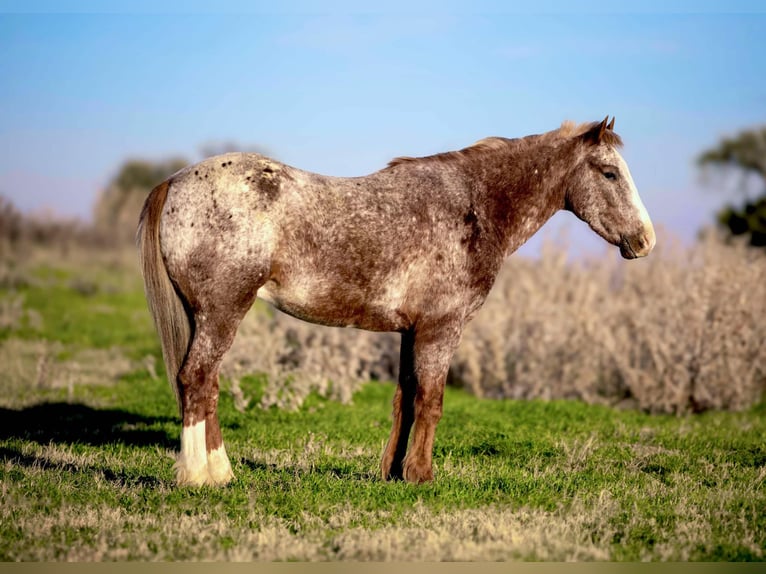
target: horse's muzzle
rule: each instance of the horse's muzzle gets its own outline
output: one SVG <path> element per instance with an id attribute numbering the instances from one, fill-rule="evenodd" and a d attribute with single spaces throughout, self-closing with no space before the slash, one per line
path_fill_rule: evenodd
<path id="1" fill-rule="evenodd" d="M 619 244 L 620 252 L 623 258 L 628 259 L 634 259 L 646 256 L 651 252 L 656 242 L 656 237 L 653 228 L 649 229 L 632 237 L 622 236 Z"/>

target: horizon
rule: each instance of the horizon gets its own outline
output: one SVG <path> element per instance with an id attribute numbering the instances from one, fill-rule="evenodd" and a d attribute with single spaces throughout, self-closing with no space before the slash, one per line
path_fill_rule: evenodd
<path id="1" fill-rule="evenodd" d="M 0 70 L 5 84 L 0 96 L 0 192 L 25 214 L 49 208 L 61 216 L 88 220 L 97 196 L 126 159 L 160 160 L 177 155 L 195 163 L 201 146 L 232 142 L 243 148 L 259 147 L 284 164 L 329 175 L 351 176 L 374 172 L 398 155 L 422 156 L 464 147 L 487 136 L 517 137 L 556 129 L 564 120 L 599 121 L 608 114 L 616 117 L 615 131 L 625 140 L 623 154 L 654 223 L 684 241 L 692 241 L 702 227 L 713 223 L 715 211 L 738 197 L 733 189 L 717 192 L 693 163 L 696 156 L 725 137 L 766 122 L 766 8 L 754 2 L 648 3 L 644 12 L 599 14 L 598 3 L 586 2 L 580 14 L 543 2 L 538 13 L 508 11 L 501 2 L 481 2 L 470 11 L 450 3 L 447 8 L 372 13 L 333 4 L 320 13 L 301 4 L 279 11 L 261 4 L 225 3 L 213 13 L 202 3 L 191 3 L 184 13 L 164 13 L 141 1 L 131 8 L 117 2 L 110 12 L 93 13 L 95 2 L 65 2 L 66 12 L 51 13 L 53 3 L 40 1 L 19 14 L 21 2 L 0 4 Z M 603 242 L 570 214 L 558 214 L 521 250 L 532 254 L 545 238 L 567 233 L 582 250 L 603 250 Z"/>

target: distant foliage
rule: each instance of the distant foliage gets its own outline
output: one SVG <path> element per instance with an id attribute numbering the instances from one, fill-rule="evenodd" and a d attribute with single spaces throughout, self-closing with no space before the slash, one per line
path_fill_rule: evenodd
<path id="1" fill-rule="evenodd" d="M 20 240 L 22 232 L 22 217 L 20 213 L 11 202 L 0 194 L 0 237 L 3 243 L 7 243 L 10 245 L 14 245 Z"/>
<path id="2" fill-rule="evenodd" d="M 721 226 L 735 236 L 746 236 L 752 246 L 766 248 L 766 126 L 758 129 L 744 131 L 732 138 L 725 138 L 714 148 L 704 151 L 698 158 L 698 164 L 702 166 L 711 166 L 721 170 L 738 172 L 742 177 L 743 188 L 748 177 L 755 177 L 762 186 L 761 195 L 753 200 L 747 199 L 740 205 L 727 205 L 717 215 L 717 220 Z"/>
<path id="3" fill-rule="evenodd" d="M 728 245 L 713 235 L 691 248 L 672 247 L 662 236 L 654 253 L 642 261 L 624 262 L 615 253 L 580 264 L 566 264 L 564 251 L 550 246 L 539 261 L 512 256 L 501 273 L 483 309 L 466 329 L 450 370 L 450 383 L 465 387 L 476 395 L 494 398 L 578 399 L 590 403 L 624 406 L 659 413 L 682 413 L 718 409 L 740 410 L 762 399 L 766 384 L 766 257 L 740 244 Z M 269 373 L 269 383 L 260 405 L 295 409 L 311 391 L 348 402 L 362 381 L 397 378 L 399 335 L 314 326 L 277 312 L 273 317 L 255 311 L 247 317 L 223 366 L 224 375 L 235 379 L 249 373 Z"/>
<path id="4" fill-rule="evenodd" d="M 139 216 L 145 200 L 152 188 L 189 163 L 182 159 L 176 158 L 163 161 L 130 160 L 123 164 L 115 177 L 98 198 L 94 210 L 94 227 L 101 241 L 108 245 L 124 244 L 133 241 Z"/>
<path id="5" fill-rule="evenodd" d="M 7 260 L 10 256 L 21 257 L 34 247 L 52 248 L 65 254 L 75 247 L 91 243 L 94 237 L 91 229 L 79 220 L 62 218 L 46 212 L 41 213 L 25 214 L 19 211 L 10 200 L 0 195 L 0 261 Z"/>
<path id="6" fill-rule="evenodd" d="M 101 243 L 110 246 L 127 244 L 133 242 L 140 213 L 147 195 L 157 185 L 190 163 L 184 158 L 177 157 L 159 161 L 138 159 L 127 160 L 119 169 L 114 177 L 97 199 L 94 209 L 94 226 Z M 238 151 L 266 153 L 265 149 L 255 145 L 243 146 L 234 142 L 209 142 L 200 148 L 200 156 L 205 157 Z"/>
<path id="7" fill-rule="evenodd" d="M 736 236 L 743 235 L 749 236 L 749 241 L 752 246 L 757 247 L 766 247 L 766 195 L 754 201 L 745 201 L 741 207 L 727 206 L 718 213 L 718 222 Z"/>
<path id="8" fill-rule="evenodd" d="M 74 247 L 113 247 L 132 244 L 140 212 L 146 197 L 153 187 L 187 164 L 180 158 L 157 162 L 138 160 L 131 160 L 124 163 L 108 186 L 98 197 L 94 207 L 93 224 L 87 225 L 80 221 L 63 218 L 53 213 L 21 214 L 9 200 L 0 195 L 0 258 L 5 251 L 18 252 L 35 246 L 52 247 L 65 252 Z"/>

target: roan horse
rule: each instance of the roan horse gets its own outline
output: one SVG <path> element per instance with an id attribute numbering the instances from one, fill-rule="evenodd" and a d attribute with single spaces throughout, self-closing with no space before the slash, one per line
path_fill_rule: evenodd
<path id="1" fill-rule="evenodd" d="M 433 480 L 432 456 L 435 428 L 442 414 L 443 391 L 448 368 L 464 327 L 484 302 L 504 259 L 526 241 L 559 209 L 571 211 L 628 259 L 648 255 L 655 243 L 655 232 L 618 147 L 623 143 L 607 119 L 578 126 L 566 121 L 559 129 L 518 139 L 486 138 L 465 149 L 421 158 L 395 158 L 386 168 L 365 177 L 337 178 L 306 172 L 256 154 L 234 153 L 210 158 L 178 172 L 150 192 L 141 214 L 137 236 L 148 303 L 158 330 L 169 380 L 175 392 L 183 422 L 180 453 L 175 467 L 178 484 L 224 484 L 234 478 L 217 417 L 219 365 L 232 343 L 241 320 L 258 296 L 293 316 L 318 324 L 401 333 L 400 372 L 393 403 L 393 427 L 382 457 L 382 477 L 418 483 Z"/>

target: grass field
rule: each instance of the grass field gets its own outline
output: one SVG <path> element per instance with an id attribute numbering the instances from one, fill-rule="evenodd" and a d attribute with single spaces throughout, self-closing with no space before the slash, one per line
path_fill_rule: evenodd
<path id="1" fill-rule="evenodd" d="M 766 404 L 738 412 L 712 412 L 683 416 L 653 415 L 572 401 L 480 399 L 462 390 L 449 388 L 435 446 L 435 483 L 420 486 L 383 482 L 378 475 L 379 458 L 389 431 L 393 383 L 372 382 L 362 385 L 348 405 L 311 393 L 292 411 L 261 407 L 268 375 L 251 374 L 223 382 L 219 416 L 237 480 L 225 488 L 175 488 L 172 467 L 181 428 L 138 277 L 131 267 L 107 260 L 71 263 L 31 260 L 22 265 L 5 265 L 0 280 L 0 560 L 765 560 L 766 542 Z"/>

